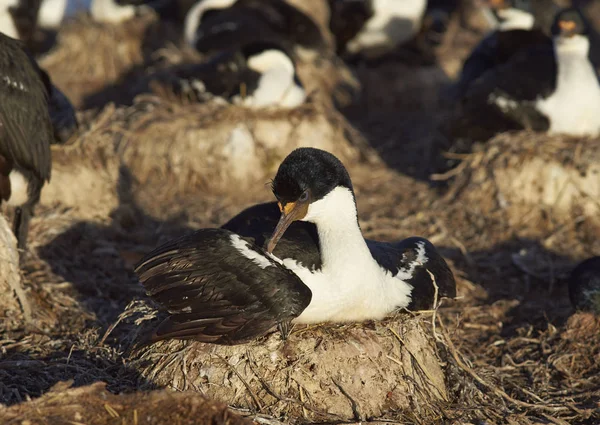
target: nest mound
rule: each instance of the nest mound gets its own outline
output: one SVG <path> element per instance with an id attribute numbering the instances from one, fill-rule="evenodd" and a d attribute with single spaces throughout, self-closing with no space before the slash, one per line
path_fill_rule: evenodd
<path id="1" fill-rule="evenodd" d="M 25 293 L 21 285 L 21 278 L 19 266 L 19 253 L 17 249 L 17 241 L 9 225 L 4 216 L 0 212 L 0 312 L 3 324 L 2 328 L 11 328 L 10 322 L 14 319 L 21 316 L 21 310 L 27 317 L 31 318 L 31 312 L 27 302 Z M 19 299 L 23 304 L 22 311 L 19 303 Z M 12 320 L 3 320 L 9 318 Z"/>
<path id="2" fill-rule="evenodd" d="M 161 22 L 154 13 L 150 12 L 120 24 L 95 23 L 90 17 L 81 16 L 65 24 L 59 31 L 55 47 L 40 60 L 40 64 L 51 76 L 54 84 L 64 92 L 74 105 L 88 107 L 103 106 L 110 101 L 131 104 L 131 90 L 137 84 L 158 71 L 168 70 L 171 66 L 186 63 L 200 63 L 207 58 L 182 43 L 181 29 L 169 23 Z M 347 66 L 333 54 L 320 57 L 307 50 L 299 50 L 296 59 L 298 75 L 312 98 L 331 106 L 333 98 L 338 104 L 345 105 L 353 101 L 361 86 Z M 327 16 L 328 7 L 325 1 L 315 0 L 310 8 L 300 7 L 311 16 L 322 17 Z M 332 38 L 326 25 L 320 23 L 321 30 L 326 39 Z"/>
<path id="3" fill-rule="evenodd" d="M 54 84 L 58 86 L 76 106 L 81 105 L 86 94 L 102 90 L 105 85 L 114 83 L 133 67 L 143 64 L 153 51 L 165 45 L 165 40 L 175 39 L 174 30 L 159 23 L 158 17 L 151 13 L 118 25 L 94 22 L 90 17 L 83 15 L 66 23 L 58 32 L 56 44 L 40 61 L 40 65 L 50 74 Z"/>
<path id="4" fill-rule="evenodd" d="M 445 384 L 445 374 L 441 366 L 437 345 L 430 329 L 431 323 L 419 318 L 395 317 L 382 322 L 347 325 L 328 325 L 295 328 L 286 341 L 282 341 L 278 332 L 269 335 L 258 341 L 234 346 L 226 346 L 187 341 L 171 340 L 136 349 L 132 354 L 131 363 L 148 382 L 182 391 L 195 390 L 215 400 L 227 403 L 234 408 L 266 414 L 296 423 L 304 421 L 314 422 L 363 420 L 384 417 L 394 412 L 416 410 L 425 415 L 434 413 L 437 404 L 448 399 Z M 138 315 L 146 308 L 132 305 L 124 314 Z M 138 324 L 153 315 L 146 310 L 143 318 L 136 320 Z M 147 331 L 142 328 L 134 328 L 135 335 Z"/>
<path id="5" fill-rule="evenodd" d="M 77 388 L 69 388 L 72 382 L 60 382 L 40 398 L 8 408 L 0 408 L 0 417 L 3 423 L 17 423 L 25 424 L 40 423 L 49 424 L 82 423 L 98 425 L 120 423 L 147 423 L 158 424 L 162 423 L 228 425 L 250 425 L 252 422 L 228 411 L 225 405 L 208 400 L 194 393 L 175 393 L 167 391 L 158 391 L 119 395 L 112 394 L 106 391 L 104 382 Z"/>
<path id="6" fill-rule="evenodd" d="M 480 145 L 476 152 L 462 156 L 462 161 L 459 166 L 437 179 L 456 176 L 448 196 L 476 200 L 481 207 L 489 212 L 500 209 L 508 212 L 509 217 L 518 218 L 534 210 L 546 212 L 557 217 L 584 217 L 594 220 L 600 217 L 600 144 L 598 139 L 557 136 L 528 132 L 518 132 L 499 135 L 484 145 Z"/>
<path id="7" fill-rule="evenodd" d="M 107 107 L 90 123 L 90 129 L 71 145 L 53 147 L 53 168 L 51 181 L 42 192 L 42 203 L 58 202 L 71 207 L 93 205 L 97 212 L 111 211 L 117 204 L 120 193 L 115 189 L 123 181 L 125 172 L 138 190 L 168 190 L 170 196 L 201 190 L 215 193 L 247 190 L 250 186 L 263 183 L 274 174 L 281 160 L 294 148 L 302 146 L 316 147 L 330 151 L 349 162 L 359 160 L 368 149 L 351 143 L 360 139 L 357 134 L 340 114 L 311 102 L 291 111 L 251 110 L 215 101 L 198 104 L 183 104 L 155 96 L 139 96 L 132 107 Z"/>

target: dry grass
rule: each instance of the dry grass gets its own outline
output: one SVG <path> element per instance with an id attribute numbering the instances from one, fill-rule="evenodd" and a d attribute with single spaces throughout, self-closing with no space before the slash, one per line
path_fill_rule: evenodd
<path id="1" fill-rule="evenodd" d="M 155 385 L 166 386 L 182 391 L 193 389 L 213 399 L 225 402 L 236 409 L 284 419 L 286 423 L 360 420 L 388 417 L 391 411 L 405 411 L 416 407 L 423 416 L 436 418 L 439 403 L 447 400 L 444 377 L 435 341 L 430 330 L 430 321 L 404 317 L 371 324 L 339 326 L 296 327 L 287 341 L 282 342 L 278 333 L 252 343 L 236 346 L 222 346 L 192 342 L 170 341 L 135 350 L 128 362 L 148 381 Z M 133 330 L 136 334 L 149 332 L 156 323 L 139 328 L 146 321 L 154 316 L 148 306 L 134 302 L 121 316 L 123 323 L 134 322 Z"/>
<path id="2" fill-rule="evenodd" d="M 454 176 L 453 187 L 446 196 L 450 199 L 476 199 L 486 211 L 504 210 L 512 224 L 518 225 L 521 219 L 537 209 L 557 218 L 563 217 L 579 220 L 586 218 L 595 222 L 600 216 L 600 144 L 598 139 L 551 136 L 529 132 L 522 132 L 514 134 L 501 134 L 478 149 L 476 153 L 454 156 L 462 159 L 460 165 L 444 175 L 435 176 L 438 181 Z"/>
<path id="3" fill-rule="evenodd" d="M 4 317 L 13 317 L 18 316 L 21 307 L 26 320 L 31 320 L 31 309 L 21 284 L 21 277 L 19 271 L 19 255 L 16 247 L 17 243 L 11 227 L 3 215 L 0 215 L 0 259 L 2 266 L 0 270 L 0 307 Z"/>
<path id="4" fill-rule="evenodd" d="M 148 423 L 156 424 L 167 423 L 188 424 L 209 423 L 217 425 L 251 425 L 252 422 L 229 412 L 225 405 L 213 402 L 195 393 L 175 393 L 168 391 L 141 392 L 123 396 L 117 396 L 106 391 L 104 384 L 100 383 L 78 388 L 70 388 L 71 382 L 62 382 L 54 386 L 42 397 L 31 402 L 9 408 L 0 408 L 0 416 L 6 424 L 77 424 L 81 423 L 99 425 L 121 423 L 139 424 Z"/>
<path id="5" fill-rule="evenodd" d="M 89 128 L 70 146 L 54 148 L 52 180 L 42 193 L 42 203 L 51 205 L 57 203 L 87 211 L 87 216 L 104 215 L 144 188 L 151 190 L 154 196 L 158 191 L 166 191 L 165 196 L 175 197 L 200 191 L 214 193 L 243 193 L 253 186 L 266 183 L 286 154 L 298 146 L 313 146 L 328 150 L 349 162 L 372 157 L 372 153 L 340 113 L 311 102 L 291 111 L 250 110 L 215 101 L 199 104 L 186 104 L 156 96 L 139 96 L 131 107 L 116 107 L 109 105 L 87 124 Z"/>
<path id="6" fill-rule="evenodd" d="M 185 424 L 205 409 L 205 401 L 187 392 L 141 391 L 167 385 L 216 396 L 259 423 L 374 420 L 410 423 L 596 424 L 600 419 L 600 323 L 597 317 L 571 311 L 564 278 L 576 262 L 600 252 L 596 215 L 586 212 L 598 199 L 591 173 L 599 162 L 597 141 L 563 139 L 525 133 L 502 135 L 466 158 L 446 188 L 433 187 L 426 177 L 439 145 L 433 118 L 439 111 L 433 94 L 446 80 L 436 67 L 415 72 L 404 64 L 382 64 L 381 88 L 377 89 L 378 68 L 360 70 L 360 78 L 376 90 L 365 92 L 350 117 L 371 139 L 384 161 L 363 162 L 372 152 L 359 143 L 365 140 L 321 97 L 294 112 L 253 112 L 216 104 L 194 105 L 158 94 L 142 96 L 130 107 L 107 105 L 96 111 L 85 111 L 82 135 L 74 144 L 54 149 L 54 174 L 30 227 L 30 252 L 21 259 L 22 278 L 32 309 L 34 327 L 25 328 L 19 310 L 6 311 L 0 322 L 0 401 L 13 407 L 0 408 L 0 417 L 16 423 L 135 423 L 132 413 L 149 407 L 148 418 L 176 412 Z M 371 239 L 392 240 L 421 234 L 437 245 L 457 275 L 459 300 L 443 303 L 434 316 L 397 317 L 377 323 L 297 329 L 285 345 L 276 334 L 242 347 L 217 347 L 172 341 L 132 352 L 132 344 L 155 315 L 133 273 L 133 263 L 159 243 L 199 227 L 216 227 L 250 204 L 272 199 L 264 184 L 285 152 L 295 146 L 312 144 L 331 149 L 344 158 L 354 182 L 362 231 Z M 260 173 L 231 189 L 234 178 L 224 172 L 222 149 L 235 125 L 243 125 L 252 134 Z M 71 65 L 86 77 L 72 82 L 81 97 L 113 83 L 144 61 L 145 53 L 137 51 L 112 68 L 106 64 L 88 72 L 81 61 Z M 473 36 L 458 28 L 445 48 L 444 69 L 451 69 Z M 47 57 L 53 79 L 61 78 L 63 62 L 52 58 L 55 53 L 74 61 L 65 43 Z M 581 188 L 570 192 L 538 185 L 548 169 L 560 181 Z M 82 62 L 103 64 L 108 48 L 101 47 Z M 113 28 L 105 40 L 108 46 L 129 30 Z M 75 23 L 60 33 L 95 31 Z M 217 408 L 217 423 L 236 420 Z M 76 388 L 54 387 L 55 383 L 71 380 Z M 316 82 L 329 94 L 336 83 Z M 142 31 L 144 19 L 127 24 Z M 98 381 L 107 383 L 108 393 L 100 386 L 85 386 Z M 99 86 L 85 90 L 94 78 Z"/>

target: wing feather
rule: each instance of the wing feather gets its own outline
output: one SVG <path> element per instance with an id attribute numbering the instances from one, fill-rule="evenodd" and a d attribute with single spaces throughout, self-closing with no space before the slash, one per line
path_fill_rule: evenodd
<path id="1" fill-rule="evenodd" d="M 255 260 L 242 253 L 232 242 L 232 237 L 239 237 L 226 229 L 202 229 L 192 234 L 165 244 L 146 256 L 135 269 L 149 296 L 169 311 L 169 316 L 157 329 L 151 340 L 171 338 L 191 338 L 202 341 L 231 344 L 238 343 L 260 336 L 279 323 L 290 320 L 297 316 L 308 306 L 312 295 L 308 287 L 292 272 L 266 255 L 262 249 L 246 241 L 247 251 L 262 256 L 260 266 Z M 269 263 L 265 268 L 263 260 Z"/>
<path id="2" fill-rule="evenodd" d="M 37 72 L 33 60 L 23 51 L 19 42 L 0 33 L 0 91 L 2 95 L 0 99 L 0 122 L 2 130 L 0 137 L 0 154 L 12 159 L 15 165 L 34 172 L 36 176 L 42 180 L 49 180 L 51 167 L 50 143 L 52 139 L 52 128 L 47 105 L 47 95 L 44 85 Z"/>

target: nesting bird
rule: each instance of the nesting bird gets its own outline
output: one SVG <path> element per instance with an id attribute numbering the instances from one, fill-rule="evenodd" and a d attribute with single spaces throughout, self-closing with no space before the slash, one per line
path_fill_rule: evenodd
<path id="1" fill-rule="evenodd" d="M 585 311 L 589 311 L 594 313 L 600 315 L 600 256 L 595 256 L 583 261 L 574 268 L 571 273 L 568 282 L 569 294 L 571 302 L 576 310 Z"/>
<path id="2" fill-rule="evenodd" d="M 336 39 L 338 53 L 350 57 L 359 55 L 368 59 L 374 59 L 388 53 L 417 34 L 420 28 L 427 4 L 427 0 L 329 0 L 331 13 L 330 22 L 330 28 Z"/>
<path id="3" fill-rule="evenodd" d="M 4 35 L 0 34 L 0 102 L 0 201 L 15 207 L 14 231 L 17 238 L 19 248 L 25 248 L 27 239 L 29 221 L 35 206 L 39 200 L 42 187 L 50 178 L 51 168 L 50 144 L 53 139 L 53 128 L 48 109 L 47 91 L 37 69 L 37 64 L 22 50 L 18 41 Z"/>
<path id="4" fill-rule="evenodd" d="M 256 42 L 243 45 L 239 49 L 228 50 L 212 57 L 208 62 L 197 64 L 187 64 L 175 66 L 151 76 L 149 81 L 158 81 L 170 86 L 180 93 L 192 93 L 200 100 L 208 100 L 214 97 L 220 97 L 237 104 L 252 108 L 260 108 L 273 106 L 283 108 L 294 108 L 305 102 L 306 94 L 302 84 L 297 75 L 295 63 L 290 53 L 279 44 L 266 42 Z M 134 92 L 147 91 L 147 81 L 134 88 Z"/>
<path id="5" fill-rule="evenodd" d="M 464 96 L 470 85 L 486 72 L 507 62 L 517 53 L 530 47 L 546 43 L 551 45 L 550 30 L 552 20 L 557 11 L 552 0 L 494 0 L 487 0 L 488 6 L 483 8 L 488 14 L 493 30 L 475 47 L 464 63 L 458 81 L 453 89 L 454 100 Z"/>
<path id="6" fill-rule="evenodd" d="M 434 308 L 440 297 L 454 297 L 456 293 L 455 280 L 445 261 L 428 240 L 415 237 L 395 243 L 385 243 L 363 239 L 358 220 L 356 203 L 350 176 L 341 162 L 332 154 L 315 148 L 299 148 L 290 153 L 281 164 L 272 183 L 272 190 L 278 202 L 258 205 L 243 212 L 219 229 L 203 229 L 159 247 L 145 257 L 135 269 L 148 294 L 170 313 L 149 339 L 153 341 L 171 338 L 194 339 L 205 342 L 228 344 L 241 343 L 261 336 L 277 325 L 286 336 L 290 323 L 300 324 L 361 321 L 382 318 L 400 309 L 418 310 Z"/>
<path id="7" fill-rule="evenodd" d="M 200 52 L 205 53 L 212 53 L 226 49 L 237 48 L 244 44 L 255 42 L 276 42 L 291 50 L 300 47 L 316 51 L 326 48 L 326 44 L 320 29 L 311 18 L 284 0 L 201 0 L 189 10 L 185 20 L 184 35 L 186 42 Z"/>
<path id="8" fill-rule="evenodd" d="M 576 7 L 560 10 L 556 16 L 551 30 L 552 40 L 520 50 L 504 63 L 487 71 L 471 84 L 461 102 L 460 115 L 456 127 L 459 133 L 467 134 L 471 137 L 484 140 L 499 132 L 528 128 L 537 131 L 583 136 L 594 136 L 600 134 L 600 86 L 597 73 L 588 56 L 590 45 L 588 26 L 581 12 Z"/>
<path id="9" fill-rule="evenodd" d="M 5 0 L 0 8 L 0 31 L 13 38 L 25 41 L 30 40 L 37 29 L 41 29 L 57 31 L 66 20 L 73 17 L 78 13 L 89 12 L 93 20 L 100 22 L 118 23 L 134 17 L 143 5 L 138 4 L 139 2 L 123 0 Z M 161 1 L 159 0 L 145 0 L 149 1 Z"/>

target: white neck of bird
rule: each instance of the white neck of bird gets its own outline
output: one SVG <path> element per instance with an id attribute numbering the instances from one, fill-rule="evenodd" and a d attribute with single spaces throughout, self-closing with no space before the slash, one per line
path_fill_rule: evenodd
<path id="1" fill-rule="evenodd" d="M 271 105 L 281 103 L 285 98 L 286 94 L 296 86 L 294 81 L 295 71 L 293 63 L 285 54 L 277 50 L 271 49 L 251 57 L 247 61 L 247 66 L 251 69 L 261 74 L 257 87 L 249 101 L 254 106 L 258 107 Z M 297 106 L 292 104 L 291 106 Z"/>
<path id="2" fill-rule="evenodd" d="M 323 270 L 340 268 L 347 269 L 349 264 L 355 266 L 365 261 L 372 262 L 372 257 L 360 229 L 357 219 L 357 208 L 352 192 L 344 187 L 337 187 L 322 199 L 311 203 L 304 221 L 313 222 L 317 227 L 319 238 L 323 266 Z"/>
<path id="3" fill-rule="evenodd" d="M 555 50 L 558 57 L 566 56 L 573 57 L 587 57 L 590 47 L 590 42 L 588 37 L 578 34 L 570 37 L 558 36 L 554 38 Z"/>
<path id="4" fill-rule="evenodd" d="M 91 14 L 95 20 L 103 22 L 118 23 L 131 18 L 135 15 L 136 8 L 132 5 L 118 5 L 115 0 L 92 0 L 91 5 Z"/>
<path id="5" fill-rule="evenodd" d="M 65 16 L 68 4 L 68 0 L 46 0 L 41 3 L 38 15 L 37 25 L 42 28 L 54 29 L 59 27 Z"/>
<path id="6" fill-rule="evenodd" d="M 184 36 L 185 40 L 188 44 L 193 45 L 195 41 L 195 36 L 201 21 L 203 14 L 210 9 L 224 9 L 229 7 L 234 4 L 236 0 L 205 0 L 203 1 L 198 1 L 187 13 L 184 24 Z"/>
<path id="7" fill-rule="evenodd" d="M 12 16 L 9 11 L 8 8 L 13 6 L 17 6 L 19 2 L 18 0 L 2 0 L 0 3 L 0 28 L 3 33 L 8 36 L 19 40 L 19 35 Z"/>
<path id="8" fill-rule="evenodd" d="M 512 30 L 516 29 L 529 30 L 533 28 L 534 22 L 534 16 L 531 14 L 522 10 L 514 8 L 508 8 L 497 12 L 498 14 L 503 20 L 499 25 L 499 29 L 502 31 Z"/>

